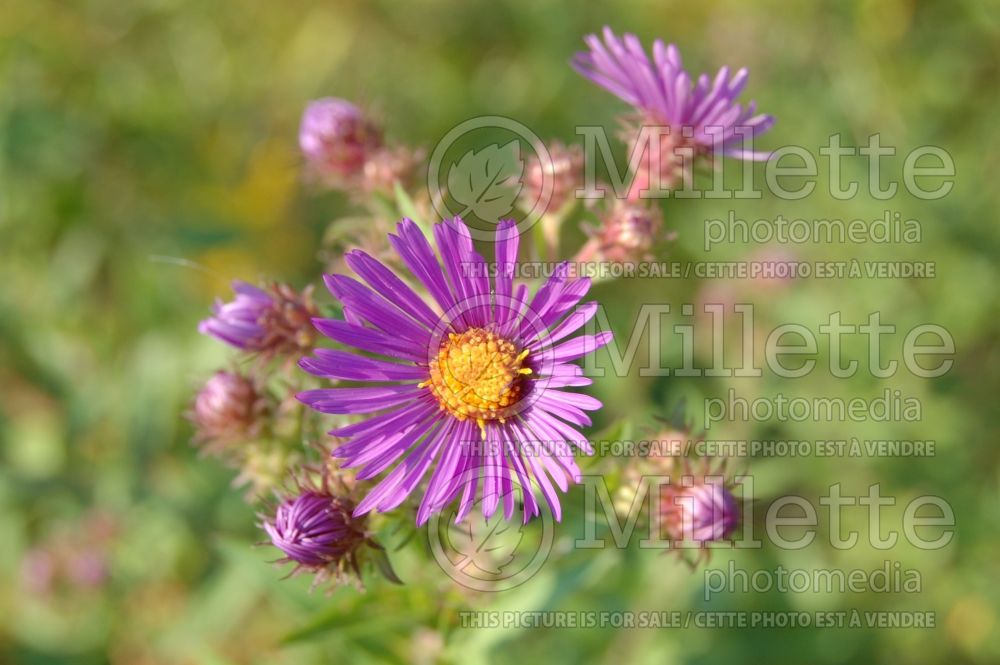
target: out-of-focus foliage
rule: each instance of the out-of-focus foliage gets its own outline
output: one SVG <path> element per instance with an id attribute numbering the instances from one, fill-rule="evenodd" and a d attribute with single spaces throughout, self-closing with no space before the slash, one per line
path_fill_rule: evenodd
<path id="1" fill-rule="evenodd" d="M 995 395 L 1000 394 L 997 192 L 1000 14 L 990 2 L 892 0 L 826 3 L 668 2 L 248 2 L 10 0 L 0 5 L 0 569 L 0 661 L 27 663 L 129 663 L 478 662 L 754 663 L 841 662 L 995 662 L 1000 661 L 997 538 L 1000 523 Z M 605 25 L 677 42 L 695 70 L 726 64 L 751 67 L 751 95 L 779 119 L 763 147 L 795 143 L 815 151 L 834 132 L 856 146 L 876 132 L 902 152 L 924 143 L 946 147 L 957 163 L 956 189 L 941 201 L 808 198 L 799 204 L 768 198 L 740 202 L 741 217 L 880 217 L 887 207 L 922 221 L 924 242 L 909 246 L 795 247 L 807 260 L 850 257 L 936 261 L 936 280 L 802 281 L 780 291 L 741 294 L 758 305 L 761 326 L 793 321 L 815 327 L 835 310 L 856 324 L 878 309 L 904 332 L 917 323 L 941 322 L 957 339 L 957 364 L 945 378 L 931 383 L 903 373 L 883 383 L 863 378 L 833 382 L 821 371 L 805 379 L 737 384 L 719 380 L 607 376 L 593 387 L 605 404 L 597 429 L 622 416 L 646 428 L 685 396 L 691 405 L 736 386 L 747 394 L 878 395 L 885 386 L 922 399 L 925 417 L 917 424 L 774 423 L 713 429 L 712 437 L 936 439 L 938 456 L 928 459 L 762 459 L 752 464 L 759 493 L 816 495 L 838 481 L 846 494 L 862 495 L 873 482 L 899 497 L 939 493 L 955 506 L 957 541 L 945 550 L 761 550 L 717 554 L 714 565 L 876 568 L 888 557 L 922 571 L 922 593 L 831 596 L 775 593 L 717 596 L 711 609 L 911 609 L 937 612 L 935 630 L 534 630 L 454 628 L 460 609 L 622 610 L 699 608 L 703 578 L 668 557 L 641 550 L 574 551 L 572 522 L 559 534 L 552 559 L 531 582 L 503 594 L 474 596 L 406 555 L 394 562 L 407 587 L 370 580 L 368 592 L 307 593 L 307 580 L 280 582 L 273 549 L 246 546 L 261 538 L 252 509 L 228 486 L 232 473 L 188 446 L 191 430 L 181 415 L 194 388 L 226 358 L 219 344 L 195 334 L 196 323 L 230 279 L 275 276 L 300 285 L 317 275 L 319 242 L 327 222 L 350 211 L 339 194 L 315 194 L 302 185 L 295 139 L 299 113 L 310 98 L 335 94 L 373 107 L 396 140 L 429 146 L 459 121 L 485 113 L 513 116 L 544 137 L 573 142 L 575 125 L 613 124 L 623 105 L 572 72 L 566 63 L 584 35 Z M 696 281 L 640 281 L 597 285 L 615 331 L 626 334 L 643 302 L 694 302 Z M 702 220 L 727 213 L 729 201 L 665 201 L 665 226 L 680 233 L 671 258 L 703 259 Z M 733 245 L 718 248 L 711 258 L 740 258 L 752 250 Z M 888 172 L 898 174 L 902 157 L 886 160 Z"/>

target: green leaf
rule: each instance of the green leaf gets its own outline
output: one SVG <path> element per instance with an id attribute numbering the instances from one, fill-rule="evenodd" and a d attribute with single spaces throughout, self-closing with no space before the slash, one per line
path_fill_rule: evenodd
<path id="1" fill-rule="evenodd" d="M 349 602 L 356 599 L 340 598 L 341 602 L 333 604 L 327 611 L 319 613 L 312 621 L 300 628 L 288 633 L 281 639 L 281 643 L 285 645 L 309 639 L 334 629 L 343 630 L 356 625 L 365 623 L 367 617 L 359 616 L 358 611 L 364 600 Z"/>
<path id="2" fill-rule="evenodd" d="M 388 581 L 396 584 L 403 585 L 404 583 L 395 572 L 392 566 L 388 555 L 384 549 L 380 548 L 372 550 L 371 558 L 377 569 Z"/>
<path id="3" fill-rule="evenodd" d="M 426 236 L 429 229 L 428 221 L 424 218 L 415 203 L 398 181 L 394 185 L 394 190 L 397 207 L 401 216 L 408 218 L 415 222 L 423 230 Z"/>
<path id="4" fill-rule="evenodd" d="M 591 434 L 590 439 L 601 441 L 599 440 L 609 441 L 618 440 L 628 436 L 631 432 L 631 423 L 627 419 L 621 418 L 613 421 L 602 429 Z"/>
<path id="5" fill-rule="evenodd" d="M 326 612 L 321 613 L 309 624 L 284 636 L 280 642 L 284 645 L 295 643 L 314 638 L 335 629 L 340 637 L 347 639 L 356 639 L 360 636 L 385 633 L 411 627 L 418 621 L 411 616 L 395 614 L 387 614 L 376 606 L 378 599 L 369 595 L 363 601 L 354 604 L 338 603 Z"/>

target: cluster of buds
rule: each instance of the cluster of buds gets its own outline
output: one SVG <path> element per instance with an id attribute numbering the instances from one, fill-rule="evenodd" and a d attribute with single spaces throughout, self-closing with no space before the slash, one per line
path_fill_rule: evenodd
<path id="1" fill-rule="evenodd" d="M 230 302 L 216 301 L 211 316 L 200 323 L 199 331 L 223 342 L 256 361 L 245 368 L 220 370 L 210 377 L 197 393 L 187 415 L 195 430 L 194 441 L 204 452 L 219 458 L 240 471 L 235 484 L 250 486 L 249 498 L 264 495 L 282 481 L 296 455 L 272 441 L 284 415 L 283 408 L 292 400 L 292 394 L 277 398 L 268 390 L 270 361 L 279 359 L 285 368 L 313 348 L 316 334 L 311 320 L 319 315 L 308 287 L 300 292 L 285 284 L 275 283 L 260 287 L 236 280 L 233 285 L 235 296 Z"/>
<path id="2" fill-rule="evenodd" d="M 316 444 L 320 455 L 328 459 L 317 469 L 305 465 L 309 449 L 303 450 L 303 419 L 309 416 L 294 398 L 294 391 L 286 380 L 273 380 L 272 371 L 302 357 L 313 348 L 316 339 L 312 320 L 319 315 L 311 296 L 311 287 L 299 292 L 286 285 L 276 283 L 260 288 L 237 280 L 233 286 L 235 297 L 231 302 L 216 302 L 212 316 L 200 323 L 199 331 L 222 341 L 255 361 L 242 369 L 217 370 L 198 391 L 187 415 L 195 430 L 194 442 L 205 452 L 240 470 L 233 484 L 249 486 L 247 501 L 256 501 L 278 490 L 278 505 L 260 524 L 274 546 L 284 554 L 282 561 L 296 564 L 292 574 L 313 573 L 316 583 L 355 581 L 359 586 L 362 561 L 369 558 L 391 581 L 397 581 L 383 549 L 370 537 L 365 517 L 354 518 L 353 475 L 340 469 L 329 456 L 329 449 Z M 289 492 L 280 491 L 290 476 L 296 488 Z M 283 397 L 279 388 L 288 389 Z M 277 359 L 283 364 L 268 362 Z"/>
<path id="3" fill-rule="evenodd" d="M 353 192 L 357 190 L 367 193 L 378 191 L 391 192 L 397 182 L 406 183 L 412 176 L 423 153 L 406 147 L 385 145 L 383 129 L 355 104 L 339 98 L 323 98 L 310 103 L 303 114 L 299 134 L 299 145 L 311 177 L 326 186 Z"/>
<path id="4" fill-rule="evenodd" d="M 263 386 L 261 377 L 235 370 L 220 370 L 211 376 L 196 394 L 187 416 L 194 428 L 194 442 L 204 454 L 210 455 L 239 470 L 233 485 L 249 487 L 248 499 L 265 495 L 283 479 L 294 456 L 270 441 L 278 419 L 280 405 Z"/>
<path id="5" fill-rule="evenodd" d="M 324 98 L 312 102 L 308 105 L 302 117 L 299 134 L 300 148 L 310 167 L 321 177 L 349 179 L 361 172 L 373 153 L 383 147 L 383 131 L 359 107 L 345 100 L 334 98 Z"/>
<path id="6" fill-rule="evenodd" d="M 555 141 L 527 161 L 524 172 L 519 200 L 520 207 L 529 214 L 539 214 L 548 257 L 553 260 L 557 257 L 560 231 L 563 221 L 574 207 L 576 192 L 582 185 L 582 173 L 585 161 L 583 150 L 579 145 L 567 146 L 561 142 Z"/>
<path id="7" fill-rule="evenodd" d="M 424 152 L 419 149 L 414 149 L 407 146 L 387 147 L 374 151 L 364 165 L 360 184 L 363 190 L 368 193 L 393 193 L 397 183 L 404 189 L 411 185 L 418 166 L 424 158 Z"/>

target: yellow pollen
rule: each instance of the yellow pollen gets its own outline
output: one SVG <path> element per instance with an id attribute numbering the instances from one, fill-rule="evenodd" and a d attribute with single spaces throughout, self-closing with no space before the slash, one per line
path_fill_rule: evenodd
<path id="1" fill-rule="evenodd" d="M 420 388 L 428 386 L 442 408 L 460 420 L 475 419 L 485 440 L 485 422 L 492 420 L 505 421 L 521 396 L 521 377 L 531 374 L 532 370 L 522 365 L 529 353 L 527 349 L 519 352 L 511 342 L 486 329 L 472 328 L 460 334 L 451 333 L 441 343 L 437 357 L 431 360 L 429 367 L 430 379 L 420 384 Z"/>

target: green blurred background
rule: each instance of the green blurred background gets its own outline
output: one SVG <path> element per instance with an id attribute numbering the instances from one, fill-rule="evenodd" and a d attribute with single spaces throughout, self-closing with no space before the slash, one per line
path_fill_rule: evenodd
<path id="1" fill-rule="evenodd" d="M 0 603 L 0 661 L 15 663 L 592 662 L 685 663 L 1000 662 L 997 536 L 1000 520 L 995 396 L 1000 394 L 997 198 L 1000 9 L 995 2 L 890 0 L 847 2 L 434 2 L 87 1 L 11 0 L 0 5 Z M 596 427 L 627 417 L 639 431 L 686 396 L 691 404 L 734 387 L 743 395 L 878 396 L 886 386 L 923 400 L 922 423 L 758 423 L 712 428 L 712 438 L 934 438 L 936 458 L 769 459 L 752 462 L 758 494 L 819 496 L 837 481 L 855 496 L 877 481 L 903 505 L 912 495 L 939 494 L 953 505 L 959 523 L 954 543 L 940 551 L 807 548 L 798 552 L 771 549 L 717 555 L 712 566 L 878 568 L 887 557 L 922 572 L 924 589 L 918 594 L 724 594 L 702 603 L 703 578 L 668 557 L 640 550 L 574 551 L 566 534 L 546 567 L 526 585 L 492 598 L 462 595 L 442 573 L 402 558 L 403 590 L 372 580 L 369 592 L 307 593 L 307 581 L 280 582 L 273 550 L 248 546 L 259 539 L 254 511 L 229 484 L 233 473 L 195 454 L 183 413 L 194 387 L 227 358 L 224 348 L 194 332 L 212 298 L 225 293 L 229 279 L 273 276 L 301 285 L 318 274 L 317 248 L 326 223 L 351 209 L 342 195 L 310 193 L 301 183 L 296 134 L 300 112 L 309 99 L 336 94 L 375 109 L 395 140 L 429 147 L 456 123 L 481 113 L 513 116 L 544 137 L 572 141 L 576 124 L 615 125 L 623 104 L 573 73 L 566 62 L 586 34 L 604 26 L 676 42 L 693 70 L 746 65 L 752 70 L 748 93 L 779 121 L 758 147 L 798 144 L 814 150 L 835 132 L 855 146 L 875 132 L 903 151 L 924 144 L 942 145 L 955 158 L 958 174 L 953 192 L 940 201 L 808 198 L 795 204 L 770 197 L 737 203 L 744 220 L 777 215 L 877 219 L 887 208 L 922 221 L 924 242 L 914 246 L 795 246 L 798 257 L 936 261 L 936 280 L 804 281 L 766 292 L 743 284 L 741 295 L 758 303 L 760 325 L 797 321 L 814 327 L 838 309 L 846 322 L 859 323 L 875 310 L 904 331 L 924 321 L 945 325 L 957 340 L 956 366 L 942 379 L 834 380 L 819 370 L 805 379 L 737 384 L 714 379 L 607 378 L 593 387 L 605 404 Z M 935 611 L 934 630 L 455 630 L 455 611 L 468 607 L 502 609 L 882 609 Z M 643 302 L 694 302 L 701 284 L 683 281 L 600 284 L 614 330 L 625 335 Z M 666 226 L 680 233 L 670 258 L 702 259 L 701 221 L 728 212 L 727 201 L 667 201 Z M 74 575 L 54 588 L 45 588 L 46 548 L 74 553 Z M 730 245 L 713 252 L 712 258 L 741 258 L 755 249 Z M 847 174 L 867 177 L 856 162 Z"/>

